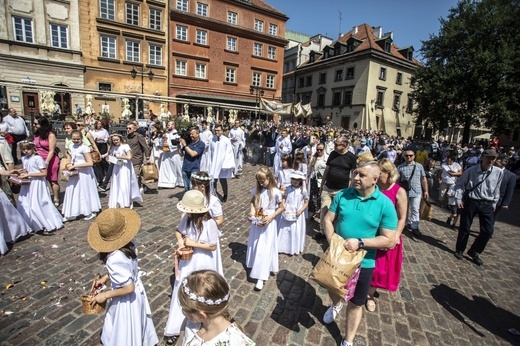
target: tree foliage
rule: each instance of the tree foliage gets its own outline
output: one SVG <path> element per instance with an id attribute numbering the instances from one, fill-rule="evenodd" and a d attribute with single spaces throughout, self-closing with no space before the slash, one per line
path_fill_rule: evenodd
<path id="1" fill-rule="evenodd" d="M 421 50 L 423 57 L 423 65 L 418 70 L 412 81 L 415 88 L 414 96 L 416 103 L 417 121 L 438 130 L 448 127 L 464 126 L 463 141 L 468 142 L 470 125 L 489 127 L 498 133 L 509 133 L 513 127 L 519 128 L 520 122 L 520 27 L 517 22 L 520 17 L 520 2 L 513 0 L 461 0 L 449 13 L 446 19 L 440 18 L 441 27 L 438 35 L 431 35 L 429 40 L 423 42 Z"/>

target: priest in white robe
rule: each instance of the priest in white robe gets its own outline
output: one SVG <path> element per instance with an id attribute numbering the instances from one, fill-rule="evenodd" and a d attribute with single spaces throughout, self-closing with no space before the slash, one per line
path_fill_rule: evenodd
<path id="1" fill-rule="evenodd" d="M 280 135 L 276 140 L 275 151 L 275 156 L 273 161 L 274 175 L 277 176 L 278 172 L 282 169 L 281 164 L 281 156 L 284 154 L 290 154 L 292 150 L 292 146 L 291 141 L 286 129 L 282 129 Z"/>
<path id="2" fill-rule="evenodd" d="M 177 143 L 180 137 L 175 127 L 174 121 L 169 121 L 167 125 L 167 131 L 163 136 L 163 151 L 160 158 L 158 186 L 160 188 L 174 188 L 178 186 L 182 187 L 184 186 L 182 176 L 182 158 L 179 153 Z"/>
<path id="3" fill-rule="evenodd" d="M 213 134 L 209 128 L 206 120 L 202 120 L 201 125 L 200 140 L 205 144 L 205 148 L 201 158 L 200 171 L 209 172 L 210 168 L 211 161 L 210 146 L 213 138 Z"/>
<path id="4" fill-rule="evenodd" d="M 222 202 L 227 202 L 228 190 L 227 179 L 231 178 L 235 169 L 235 163 L 233 150 L 233 146 L 229 138 L 223 135 L 223 130 L 222 125 L 215 125 L 215 135 L 212 140 L 210 148 L 211 162 L 209 174 L 213 179 L 213 189 L 216 194 L 217 188 L 217 178 L 220 182 L 223 190 Z"/>
<path id="5" fill-rule="evenodd" d="M 229 138 L 233 146 L 233 150 L 235 165 L 234 176 L 238 177 L 242 174 L 243 162 L 243 151 L 245 144 L 245 135 L 244 131 L 240 127 L 240 121 L 236 120 L 233 127 L 229 133 Z"/>

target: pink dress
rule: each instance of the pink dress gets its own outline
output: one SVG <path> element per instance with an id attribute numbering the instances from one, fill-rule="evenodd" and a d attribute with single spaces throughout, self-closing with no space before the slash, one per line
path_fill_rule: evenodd
<path id="1" fill-rule="evenodd" d="M 46 179 L 51 182 L 58 182 L 59 161 L 60 162 L 58 155 L 54 155 L 50 161 L 47 167 L 47 175 Z M 49 143 L 48 139 L 43 140 L 39 137 L 34 137 L 34 143 L 36 147 L 38 155 L 40 155 L 45 161 L 49 153 Z"/>
<path id="2" fill-rule="evenodd" d="M 402 266 L 403 254 L 402 240 L 400 236 L 399 243 L 393 249 L 388 251 L 378 250 L 376 254 L 375 268 L 373 274 L 371 286 L 373 287 L 385 289 L 391 291 L 396 291 L 400 282 L 400 275 Z M 393 202 L 395 207 L 397 203 L 397 193 L 400 187 L 398 184 L 394 184 L 389 190 L 379 190 Z"/>

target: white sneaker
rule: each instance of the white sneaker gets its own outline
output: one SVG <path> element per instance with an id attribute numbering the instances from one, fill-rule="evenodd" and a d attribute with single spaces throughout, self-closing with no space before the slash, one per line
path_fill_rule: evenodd
<path id="1" fill-rule="evenodd" d="M 255 289 L 259 291 L 262 290 L 262 289 L 264 285 L 264 281 L 262 280 L 258 280 L 255 286 Z"/>
<path id="2" fill-rule="evenodd" d="M 93 219 L 97 216 L 96 215 L 95 213 L 92 213 L 83 219 L 86 221 L 88 221 Z"/>
<path id="3" fill-rule="evenodd" d="M 141 194 L 145 193 L 144 192 L 144 188 L 141 187 L 139 191 L 140 191 Z"/>
<path id="4" fill-rule="evenodd" d="M 343 339 L 340 345 L 341 346 L 353 346 L 353 343 L 350 343 L 348 342 L 344 339 Z"/>
<path id="5" fill-rule="evenodd" d="M 64 223 L 71 221 L 65 217 L 63 217 L 62 220 L 63 224 Z"/>
<path id="6" fill-rule="evenodd" d="M 328 308 L 323 317 L 323 321 L 325 324 L 329 324 L 333 322 L 343 307 L 343 303 L 339 303 L 341 304 L 338 306 L 334 306 L 333 304 Z"/>

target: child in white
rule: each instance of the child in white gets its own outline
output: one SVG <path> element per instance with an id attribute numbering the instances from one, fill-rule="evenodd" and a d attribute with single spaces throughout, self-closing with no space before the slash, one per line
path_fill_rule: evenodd
<path id="1" fill-rule="evenodd" d="M 174 255 L 178 257 L 181 253 L 180 249 L 187 247 L 193 248 L 193 254 L 190 260 L 178 260 L 178 265 L 176 269 L 176 278 L 171 298 L 170 308 L 168 318 L 164 332 L 168 344 L 174 344 L 180 333 L 182 323 L 185 318 L 179 303 L 178 294 L 182 280 L 194 271 L 204 269 L 211 269 L 223 275 L 222 261 L 219 244 L 220 232 L 214 219 L 212 219 L 204 202 L 204 196 L 199 190 L 190 190 L 185 193 L 181 201 L 177 204 L 177 208 L 186 214 L 183 216 L 175 233 L 179 246 Z"/>
<path id="2" fill-rule="evenodd" d="M 23 169 L 18 171 L 21 179 L 30 179 L 30 183 L 22 185 L 19 193 L 17 209 L 32 230 L 37 232 L 43 230 L 49 232 L 63 227 L 61 216 L 52 201 L 46 179 L 47 171 L 46 165 L 42 157 L 37 154 L 35 145 L 31 142 L 20 142 L 20 148 L 23 155 L 22 160 Z"/>
<path id="3" fill-rule="evenodd" d="M 0 254 L 3 255 L 9 250 L 7 243 L 16 241 L 20 237 L 27 235 L 31 230 L 29 226 L 20 214 L 4 192 L 2 188 L 2 183 L 0 180 Z M 7 171 L 3 165 L 3 162 L 0 158 L 0 175 L 9 175 L 15 173 L 15 171 Z"/>
<path id="4" fill-rule="evenodd" d="M 140 202 L 144 201 L 140 192 L 137 178 L 131 161 L 132 155 L 129 145 L 123 142 L 120 134 L 113 134 L 110 139 L 110 148 L 109 155 L 115 159 L 117 159 L 117 163 L 114 164 L 108 204 L 108 208 L 122 208 L 133 207 L 133 201 Z"/>
<path id="5" fill-rule="evenodd" d="M 133 209 L 112 209 L 104 210 L 88 229 L 88 241 L 92 248 L 100 253 L 100 257 L 106 266 L 108 273 L 97 282 L 98 287 L 104 285 L 109 278 L 112 289 L 96 294 L 93 301 L 100 304 L 108 300 L 101 338 L 101 343 L 105 346 L 155 346 L 159 341 L 155 330 L 148 301 L 145 290 L 138 273 L 137 249 L 133 239 L 139 230 L 141 223 L 139 215 Z"/>
<path id="6" fill-rule="evenodd" d="M 448 208 L 451 212 L 451 214 L 448 218 L 447 222 L 448 224 L 452 224 L 454 229 L 455 229 L 459 218 L 460 210 L 457 208 L 455 194 L 454 186 L 453 186 L 447 191 L 448 201 Z"/>
<path id="7" fill-rule="evenodd" d="M 204 201 L 210 215 L 215 221 L 220 228 L 224 220 L 222 205 L 221 201 L 218 197 L 211 193 L 211 181 L 212 179 L 207 172 L 201 171 L 196 173 L 192 174 L 191 179 L 192 189 L 201 191 L 205 197 Z"/>
<path id="8" fill-rule="evenodd" d="M 292 161 L 289 155 L 290 154 L 283 154 L 281 157 L 281 168 L 278 172 L 277 180 L 278 182 L 277 187 L 282 191 L 284 191 L 287 186 L 290 186 L 290 175 L 295 171 L 292 167 Z"/>
<path id="9" fill-rule="evenodd" d="M 66 153 L 66 156 L 71 159 L 71 163 L 66 166 L 67 170 L 72 171 L 77 169 L 78 174 L 69 176 L 62 208 L 62 212 L 64 216 L 63 221 L 66 222 L 76 218 L 77 216 L 82 215 L 86 216 L 84 220 L 90 220 L 94 218 L 97 212 L 101 210 L 101 205 L 97 189 L 97 183 L 93 168 L 93 163 L 89 147 L 82 143 L 82 133 L 78 130 L 71 131 L 71 139 L 73 144 Z"/>
<path id="10" fill-rule="evenodd" d="M 304 211 L 308 208 L 309 197 L 303 183 L 306 177 L 304 172 L 296 171 L 291 176 L 291 185 L 284 192 L 283 198 L 284 202 L 285 210 L 280 221 L 278 237 L 278 252 L 291 255 L 295 254 L 299 254 L 304 251 L 306 231 L 306 221 Z M 293 219 L 294 215 L 296 218 L 295 222 Z"/>
<path id="11" fill-rule="evenodd" d="M 182 285 L 179 294 L 179 299 L 182 310 L 186 315 L 186 319 L 183 325 L 183 333 L 181 337 L 178 341 L 178 345 L 187 346 L 255 346 L 256 344 L 248 337 L 244 334 L 240 325 L 231 318 L 228 309 L 228 303 L 230 296 L 230 289 L 224 277 L 215 271 L 207 270 L 195 271 L 182 281 Z"/>
<path id="12" fill-rule="evenodd" d="M 260 290 L 263 288 L 264 282 L 268 279 L 270 272 L 278 273 L 278 253 L 277 222 L 276 217 L 284 210 L 281 191 L 277 188 L 273 174 L 269 168 L 263 167 L 256 174 L 257 187 L 252 190 L 253 197 L 250 204 L 250 209 L 249 216 L 250 220 L 254 217 L 260 218 L 260 222 L 252 222 L 247 246 L 246 261 L 246 267 L 251 268 L 250 277 L 257 280 L 255 289 Z"/>

